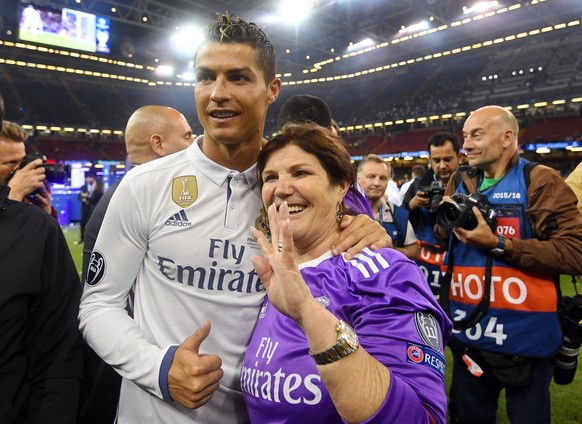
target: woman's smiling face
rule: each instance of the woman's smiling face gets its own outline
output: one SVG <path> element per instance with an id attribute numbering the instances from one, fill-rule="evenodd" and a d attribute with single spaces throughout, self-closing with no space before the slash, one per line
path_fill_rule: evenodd
<path id="1" fill-rule="evenodd" d="M 318 246 L 330 239 L 329 244 L 336 238 L 338 227 L 337 212 L 349 185 L 345 182 L 342 186 L 332 184 L 325 170 L 316 156 L 306 152 L 297 145 L 291 143 L 273 152 L 268 158 L 261 176 L 263 182 L 262 197 L 265 207 L 274 203 L 278 208 L 284 201 L 288 203 L 295 247 L 302 250 Z"/>

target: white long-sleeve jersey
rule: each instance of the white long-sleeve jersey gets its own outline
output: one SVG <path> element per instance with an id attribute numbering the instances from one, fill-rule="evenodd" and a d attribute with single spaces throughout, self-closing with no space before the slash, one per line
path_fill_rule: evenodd
<path id="1" fill-rule="evenodd" d="M 239 379 L 240 368 L 264 295 L 263 288 L 250 260 L 251 256 L 261 253 L 248 228 L 262 226 L 260 219 L 261 200 L 254 166 L 241 173 L 227 169 L 212 162 L 200 151 L 200 138 L 186 150 L 137 167 L 126 175 L 112 198 L 93 251 L 80 308 L 80 327 L 89 345 L 121 374 L 123 379 L 118 418 L 120 423 L 246 423 L 248 419 L 242 398 Z M 209 403 L 194 411 L 163 399 L 159 378 L 162 359 L 172 345 L 177 345 L 197 330 L 206 319 L 211 321 L 211 331 L 199 352 L 221 356 L 224 374 L 220 388 Z M 124 306 L 135 280 L 134 319 L 127 315 Z"/>

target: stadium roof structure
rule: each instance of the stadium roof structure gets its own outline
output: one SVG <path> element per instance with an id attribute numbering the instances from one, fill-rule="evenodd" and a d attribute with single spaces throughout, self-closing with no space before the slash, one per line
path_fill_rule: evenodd
<path id="1" fill-rule="evenodd" d="M 432 51 L 477 43 L 485 39 L 491 39 L 582 18 L 582 1 L 575 0 L 499 0 L 495 8 L 464 15 L 462 7 L 477 3 L 477 0 L 462 2 L 456 0 L 312 0 L 311 16 L 295 26 L 287 16 L 279 16 L 281 0 L 36 0 L 38 4 L 69 7 L 109 17 L 113 26 L 117 23 L 123 26 L 116 43 L 123 47 L 120 53 L 134 52 L 138 60 L 169 60 L 168 37 L 181 27 L 192 24 L 200 26 L 211 20 L 217 11 L 237 14 L 262 26 L 274 42 L 281 72 L 297 75 L 319 67 L 331 70 L 350 72 L 359 68 L 359 60 L 336 60 L 348 53 L 348 46 L 368 39 L 372 44 L 350 53 L 358 58 L 364 49 L 376 50 L 373 55 L 366 55 L 366 62 L 372 65 L 385 63 L 387 59 L 402 58 L 428 54 Z M 430 39 L 417 34 L 400 32 L 403 26 L 410 27 L 422 21 L 429 22 L 425 33 L 438 32 Z M 3 2 L 6 16 L 11 4 L 16 10 L 17 0 L 7 0 Z M 4 32 L 14 21 L 4 18 Z M 407 36 L 412 38 L 406 42 L 393 43 Z M 376 48 L 384 43 L 389 43 L 391 48 Z M 301 0 L 293 1 L 300 8 Z"/>

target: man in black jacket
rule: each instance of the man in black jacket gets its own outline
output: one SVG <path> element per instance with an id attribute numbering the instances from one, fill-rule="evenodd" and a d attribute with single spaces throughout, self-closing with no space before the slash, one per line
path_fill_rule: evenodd
<path id="1" fill-rule="evenodd" d="M 75 423 L 82 372 L 81 340 L 77 319 L 81 290 L 78 274 L 63 234 L 57 222 L 38 207 L 8 199 L 9 186 L 0 185 L 0 367 L 0 422 L 4 424 L 36 423 L 51 424 Z M 3 118 L 3 103 L 0 97 L 0 126 Z"/>

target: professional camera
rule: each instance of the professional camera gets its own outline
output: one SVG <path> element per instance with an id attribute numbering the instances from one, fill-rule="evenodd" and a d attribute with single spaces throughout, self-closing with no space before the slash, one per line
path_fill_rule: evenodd
<path id="1" fill-rule="evenodd" d="M 563 343 L 559 351 L 556 356 L 556 362 L 554 374 L 554 380 L 556 384 L 566 385 L 572 382 L 576 372 L 580 347 L 582 344 L 582 295 L 577 295 L 573 297 L 564 296 L 560 298 L 559 302 L 558 311 L 564 336 Z"/>
<path id="2" fill-rule="evenodd" d="M 46 164 L 47 160 L 46 156 L 41 153 L 30 153 L 23 158 L 20 164 L 20 168 L 24 167 L 35 160 L 40 159 L 43 161 L 41 166 L 45 169 L 46 180 L 50 183 L 63 184 L 67 181 L 70 175 L 70 166 L 62 164 Z"/>
<path id="3" fill-rule="evenodd" d="M 445 186 L 442 181 L 438 180 L 439 181 L 432 181 L 430 185 L 426 186 L 419 186 L 417 190 L 425 193 L 420 197 L 429 198 L 430 200 L 430 204 L 429 209 L 431 213 L 435 213 L 441 201 L 445 191 Z"/>
<path id="4" fill-rule="evenodd" d="M 473 230 L 478 224 L 477 220 L 472 210 L 472 206 L 477 206 L 488 225 L 493 229 L 496 224 L 495 212 L 492 208 L 487 199 L 483 194 L 477 192 L 470 195 L 466 195 L 461 193 L 454 193 L 450 198 L 456 203 L 448 202 L 444 202 L 438 207 L 436 212 L 437 216 L 437 224 L 449 230 L 456 228 L 461 228 L 469 230 Z"/>

